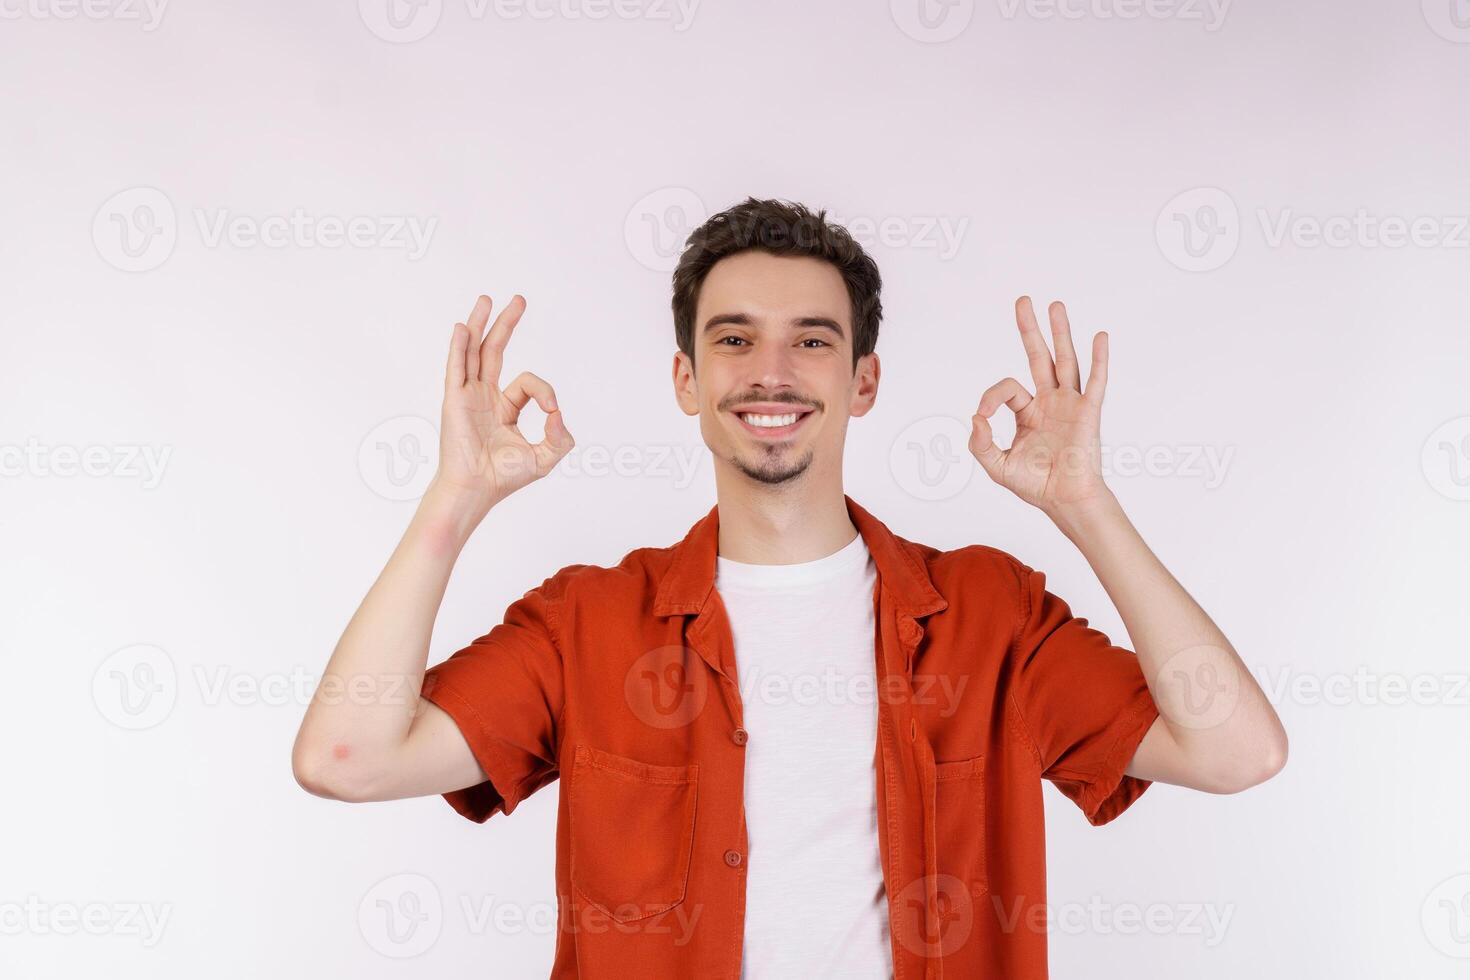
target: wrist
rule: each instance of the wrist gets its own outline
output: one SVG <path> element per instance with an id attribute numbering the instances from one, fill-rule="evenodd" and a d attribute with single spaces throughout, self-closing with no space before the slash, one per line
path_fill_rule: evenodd
<path id="1" fill-rule="evenodd" d="M 1118 500 L 1106 487 L 1101 492 L 1091 497 L 1046 509 L 1046 513 L 1067 538 L 1079 544 L 1096 531 L 1127 523 L 1127 518 Z"/>
<path id="2" fill-rule="evenodd" d="M 442 484 L 436 474 L 420 500 L 414 519 L 414 524 L 421 526 L 439 547 L 457 552 L 467 541 L 482 520 L 494 506 L 495 501 L 485 496 L 473 494 Z"/>

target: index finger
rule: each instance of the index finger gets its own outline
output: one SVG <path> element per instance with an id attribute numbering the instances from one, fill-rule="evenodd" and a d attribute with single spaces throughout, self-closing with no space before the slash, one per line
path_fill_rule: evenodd
<path id="1" fill-rule="evenodd" d="M 504 352 L 514 328 L 525 309 L 526 301 L 520 294 L 516 294 L 499 315 L 486 336 L 481 348 L 479 378 L 498 388 Z"/>
<path id="2" fill-rule="evenodd" d="M 1039 328 L 1029 296 L 1021 296 L 1015 304 L 1017 324 L 1027 355 L 1033 379 L 1038 390 L 1058 387 L 1053 359 Z"/>

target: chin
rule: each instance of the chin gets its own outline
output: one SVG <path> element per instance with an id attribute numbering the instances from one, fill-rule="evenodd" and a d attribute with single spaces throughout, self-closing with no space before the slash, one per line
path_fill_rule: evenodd
<path id="1" fill-rule="evenodd" d="M 808 449 L 804 454 L 790 458 L 780 458 L 768 456 L 752 461 L 737 454 L 731 457 L 732 463 L 742 474 L 751 479 L 767 485 L 778 485 L 788 483 L 800 477 L 810 468 L 814 458 L 814 452 Z"/>

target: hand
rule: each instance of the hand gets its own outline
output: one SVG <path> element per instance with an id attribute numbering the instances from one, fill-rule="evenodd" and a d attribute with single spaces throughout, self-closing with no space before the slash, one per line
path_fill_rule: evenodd
<path id="1" fill-rule="evenodd" d="M 548 474 L 575 444 L 566 427 L 550 384 L 530 372 L 521 372 L 503 391 L 498 386 L 504 351 L 525 306 L 525 300 L 517 294 L 501 312 L 482 342 L 481 337 L 493 306 L 490 298 L 481 295 L 466 322 L 455 325 L 450 346 L 441 421 L 440 460 L 430 491 L 451 496 L 458 509 L 467 509 L 476 521 L 512 492 Z M 519 413 L 532 397 L 547 415 L 544 440 L 532 446 L 517 428 Z"/>
<path id="2" fill-rule="evenodd" d="M 1039 329 L 1029 297 L 1022 297 L 1016 302 L 1016 318 L 1036 389 L 1034 396 L 1015 378 L 1007 378 L 990 387 L 983 395 L 974 418 L 969 448 L 991 479 L 1054 517 L 1063 511 L 1109 499 L 1111 495 L 1101 476 L 1100 415 L 1107 376 L 1108 354 L 1107 333 L 1100 332 L 1093 338 L 1091 367 L 1084 394 L 1064 304 L 1055 301 L 1048 309 L 1055 355 L 1055 361 Z M 1016 432 L 1010 448 L 1002 450 L 993 440 L 989 419 L 1003 402 L 1015 414 Z"/>

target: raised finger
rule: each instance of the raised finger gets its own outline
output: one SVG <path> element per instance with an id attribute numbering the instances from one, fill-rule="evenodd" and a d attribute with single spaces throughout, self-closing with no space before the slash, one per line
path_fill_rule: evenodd
<path id="1" fill-rule="evenodd" d="M 1029 296 L 1022 296 L 1017 300 L 1015 309 L 1018 328 L 1026 351 L 1033 379 L 1038 390 L 1057 387 L 1058 383 L 1052 358 L 1036 320 L 1033 307 Z"/>
<path id="2" fill-rule="evenodd" d="M 479 378 L 493 385 L 498 385 L 505 350 L 513 330 L 525 310 L 526 300 L 517 293 L 498 316 L 486 337 L 481 352 Z"/>
<path id="3" fill-rule="evenodd" d="M 466 325 L 462 323 L 456 323 L 453 329 L 446 370 L 446 389 L 464 386 L 466 378 L 466 358 L 469 335 Z"/>
<path id="4" fill-rule="evenodd" d="M 492 308 L 492 301 L 488 296 L 480 295 L 466 321 L 469 332 L 466 360 L 466 381 L 474 381 L 480 377 L 480 355 L 481 337 Z"/>
<path id="5" fill-rule="evenodd" d="M 1064 305 L 1058 300 L 1049 305 L 1049 318 L 1052 335 L 1052 347 L 1055 352 L 1055 369 L 1059 386 L 1081 392 L 1081 384 L 1079 366 L 1071 336 L 1069 320 Z"/>
<path id="6" fill-rule="evenodd" d="M 1108 374 L 1109 338 L 1104 330 L 1094 336 L 1092 347 L 1092 359 L 1085 394 L 1086 399 L 1100 405 L 1104 397 Z"/>

